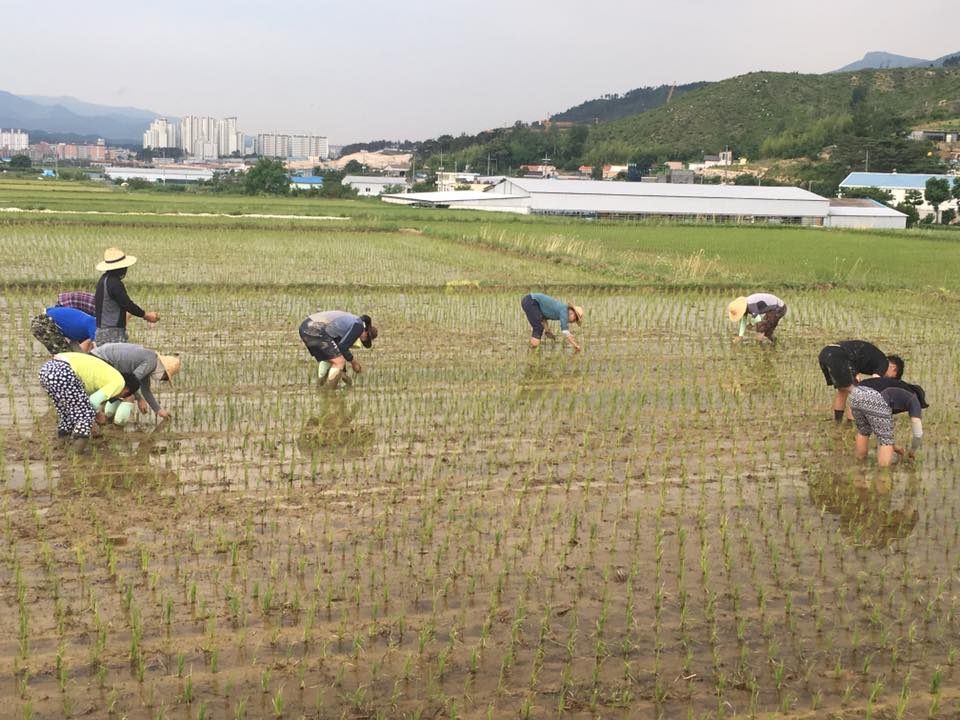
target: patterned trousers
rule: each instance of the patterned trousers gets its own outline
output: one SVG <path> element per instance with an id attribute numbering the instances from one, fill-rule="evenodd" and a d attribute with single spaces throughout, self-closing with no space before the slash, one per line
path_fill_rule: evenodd
<path id="1" fill-rule="evenodd" d="M 73 343 L 67 338 L 53 320 L 45 312 L 35 316 L 31 322 L 31 331 L 33 335 L 48 351 L 52 355 L 63 352 L 71 351 L 74 347 Z"/>
<path id="2" fill-rule="evenodd" d="M 83 383 L 68 363 L 56 359 L 48 361 L 41 366 L 39 373 L 40 383 L 48 393 L 58 413 L 59 419 L 58 429 L 60 436 L 71 435 L 77 438 L 85 438 L 90 436 L 92 426 L 95 422 L 96 413 L 91 405 Z"/>

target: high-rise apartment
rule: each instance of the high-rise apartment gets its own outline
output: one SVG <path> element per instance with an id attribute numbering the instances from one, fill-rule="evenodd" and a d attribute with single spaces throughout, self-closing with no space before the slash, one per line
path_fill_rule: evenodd
<path id="1" fill-rule="evenodd" d="M 305 159 L 314 157 L 324 160 L 329 159 L 329 146 L 327 137 L 315 135 L 293 135 L 270 133 L 257 135 L 257 152 L 260 156 L 296 159 Z"/>
<path id="2" fill-rule="evenodd" d="M 236 152 L 242 152 L 243 137 L 241 132 L 237 130 L 237 117 L 218 119 L 211 117 L 187 116 L 180 121 L 180 146 L 186 154 L 199 158 L 206 159 L 218 157 L 227 157 Z"/>
<path id="3" fill-rule="evenodd" d="M 10 129 L 12 130 L 0 130 L 0 151 L 5 153 L 16 154 L 26 152 L 29 147 L 29 138 L 28 134 L 20 130 Z"/>
<path id="4" fill-rule="evenodd" d="M 168 122 L 167 118 L 157 118 L 152 122 L 143 136 L 143 146 L 145 149 L 150 148 L 176 148 L 180 146 L 179 137 L 179 124 Z"/>

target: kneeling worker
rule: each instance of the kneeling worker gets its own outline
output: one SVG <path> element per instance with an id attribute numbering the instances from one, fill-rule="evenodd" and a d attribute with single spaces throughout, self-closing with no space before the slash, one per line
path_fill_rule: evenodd
<path id="1" fill-rule="evenodd" d="M 569 323 L 582 324 L 583 308 L 579 306 L 575 306 L 541 293 L 532 293 L 522 297 L 521 306 L 531 326 L 532 332 L 530 340 L 531 349 L 538 348 L 543 336 L 553 339 L 554 335 L 549 329 L 547 321 L 552 320 L 559 322 L 562 333 L 575 352 L 579 352 L 581 348 L 569 330 Z"/>
<path id="2" fill-rule="evenodd" d="M 369 315 L 358 316 L 342 311 L 322 311 L 310 315 L 301 324 L 299 328 L 300 337 L 310 354 L 319 364 L 318 373 L 321 382 L 325 382 L 328 388 L 335 388 L 340 380 L 348 360 L 354 372 L 360 373 L 362 368 L 351 352 L 351 348 L 358 339 L 365 348 L 370 348 L 373 342 L 378 336 L 378 332 Z M 325 364 L 329 362 L 329 371 Z"/>

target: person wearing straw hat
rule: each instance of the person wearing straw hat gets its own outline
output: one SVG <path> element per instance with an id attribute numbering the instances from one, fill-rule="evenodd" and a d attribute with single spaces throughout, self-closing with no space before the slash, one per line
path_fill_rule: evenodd
<path id="1" fill-rule="evenodd" d="M 181 361 L 178 355 L 161 355 L 140 345 L 125 343 L 110 343 L 94 349 L 91 354 L 105 361 L 119 371 L 133 376 L 139 381 L 138 406 L 141 413 L 145 413 L 151 408 L 162 421 L 171 416 L 169 411 L 161 407 L 152 392 L 151 381 L 172 383 L 173 377 L 179 372 Z M 113 417 L 116 424 L 123 424 L 130 418 L 122 415 L 120 411 L 133 410 L 122 405 L 108 405 L 106 411 L 107 417 Z"/>
<path id="2" fill-rule="evenodd" d="M 139 388 L 139 381 L 131 375 L 124 375 L 101 359 L 86 353 L 67 352 L 56 355 L 39 369 L 39 380 L 53 402 L 59 417 L 58 436 L 63 438 L 72 437 L 77 448 L 85 445 L 95 423 L 101 424 L 107 422 L 102 409 L 105 402 L 118 400 L 128 405 L 132 404 L 133 396 Z"/>
<path id="3" fill-rule="evenodd" d="M 359 362 L 354 357 L 350 349 L 358 340 L 364 348 L 371 348 L 373 342 L 378 336 L 378 330 L 373 324 L 369 315 L 356 316 L 345 311 L 319 311 L 307 317 L 299 327 L 300 338 L 313 358 L 318 361 L 318 377 L 329 389 L 334 389 L 342 379 L 346 381 L 345 366 L 348 361 L 355 373 L 360 373 L 362 369 Z"/>
<path id="4" fill-rule="evenodd" d="M 530 341 L 531 349 L 537 349 L 544 335 L 551 339 L 556 338 L 548 326 L 548 320 L 558 321 L 562 333 L 575 352 L 580 352 L 581 348 L 569 330 L 569 323 L 582 324 L 583 307 L 573 305 L 541 293 L 532 293 L 522 297 L 521 306 L 531 326 L 532 331 Z"/>
<path id="5" fill-rule="evenodd" d="M 158 312 L 146 312 L 130 299 L 123 282 L 127 269 L 136 262 L 136 257 L 125 254 L 120 248 L 112 247 L 104 251 L 104 260 L 96 266 L 97 270 L 103 273 L 96 286 L 95 300 L 97 329 L 96 344 L 101 345 L 109 343 L 127 342 L 126 320 L 128 314 L 142 318 L 152 324 L 157 322 L 160 317 Z"/>
<path id="6" fill-rule="evenodd" d="M 780 321 L 787 314 L 787 306 L 781 299 L 771 293 L 755 293 L 745 297 L 743 296 L 737 298 L 728 305 L 728 316 L 731 322 L 739 322 L 739 334 L 734 338 L 734 342 L 741 342 L 749 325 L 755 334 L 758 341 L 774 343 L 774 333 Z"/>
<path id="7" fill-rule="evenodd" d="M 870 435 L 876 434 L 878 443 L 877 458 L 878 466 L 888 466 L 894 463 L 894 456 L 913 458 L 921 446 L 923 433 L 922 422 L 922 409 L 929 407 L 922 387 L 907 383 L 897 378 L 882 377 L 865 379 L 854 388 L 850 396 L 850 405 L 857 430 L 855 450 L 857 460 L 864 460 L 868 453 Z M 895 445 L 893 416 L 906 411 L 910 415 L 913 437 L 909 452 Z"/>

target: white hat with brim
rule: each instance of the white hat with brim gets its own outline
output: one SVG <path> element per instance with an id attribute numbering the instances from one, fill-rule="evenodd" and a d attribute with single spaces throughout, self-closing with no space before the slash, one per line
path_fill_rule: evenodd
<path id="1" fill-rule="evenodd" d="M 105 272 L 129 267 L 136 263 L 137 259 L 134 255 L 126 255 L 120 248 L 112 247 L 104 251 L 104 260 L 100 263 L 96 265 L 96 270 L 100 272 Z"/>
<path id="2" fill-rule="evenodd" d="M 743 317 L 747 309 L 747 298 L 742 296 L 737 298 L 728 305 L 728 317 L 731 322 L 737 322 Z"/>
<path id="3" fill-rule="evenodd" d="M 584 312 L 583 306 L 568 305 L 568 308 L 573 310 L 576 317 L 575 322 L 578 324 L 582 324 L 582 320 Z"/>

